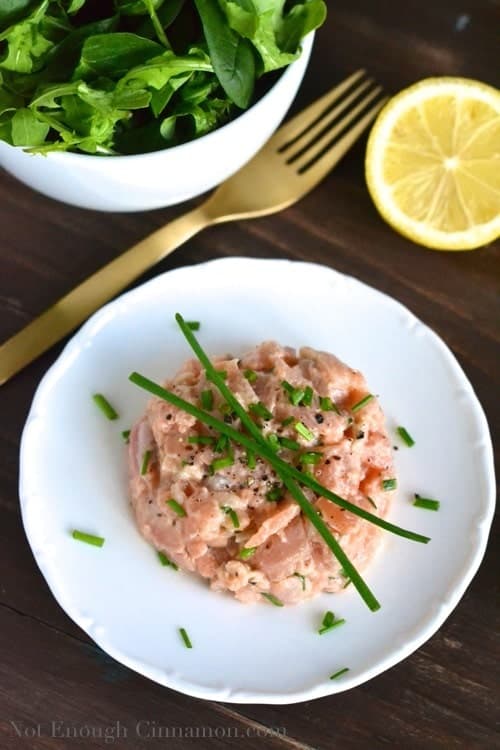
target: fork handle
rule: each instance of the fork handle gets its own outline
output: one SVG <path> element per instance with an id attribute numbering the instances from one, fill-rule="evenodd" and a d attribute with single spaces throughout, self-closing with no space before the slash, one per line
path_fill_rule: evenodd
<path id="1" fill-rule="evenodd" d="M 95 273 L 54 304 L 24 328 L 0 346 L 0 386 L 78 326 L 100 307 L 151 267 L 212 222 L 205 204 L 204 204 L 174 220 L 135 245 Z"/>

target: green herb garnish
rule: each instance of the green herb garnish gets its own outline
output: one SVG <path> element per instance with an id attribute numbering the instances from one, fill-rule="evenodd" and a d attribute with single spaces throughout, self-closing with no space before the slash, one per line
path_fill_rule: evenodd
<path id="1" fill-rule="evenodd" d="M 434 499 L 421 497 L 419 494 L 415 493 L 414 498 L 415 496 L 414 504 L 413 502 L 414 507 L 417 507 L 425 509 L 434 511 L 438 511 L 440 507 L 440 502 Z"/>
<path id="2" fill-rule="evenodd" d="M 179 628 L 179 632 L 184 643 L 187 648 L 190 649 L 192 648 L 192 644 L 190 639 L 185 629 L 183 628 Z"/>
<path id="3" fill-rule="evenodd" d="M 150 450 L 146 450 L 143 455 L 140 473 L 142 477 L 143 476 L 147 473 L 149 466 L 150 460 L 152 455 L 152 451 Z"/>
<path id="4" fill-rule="evenodd" d="M 273 415 L 262 402 L 258 402 L 250 405 L 248 411 L 258 417 L 262 418 L 263 420 L 268 421 L 272 419 Z"/>
<path id="5" fill-rule="evenodd" d="M 72 538 L 79 541 L 86 543 L 93 546 L 102 547 L 105 542 L 105 538 L 101 537 L 90 534 L 77 530 L 72 530 Z"/>
<path id="6" fill-rule="evenodd" d="M 220 453 L 228 449 L 229 445 L 229 439 L 226 434 L 221 434 L 218 438 L 215 444 L 215 451 Z"/>
<path id="7" fill-rule="evenodd" d="M 94 402 L 107 418 L 112 421 L 117 419 L 120 417 L 116 411 L 106 398 L 101 394 L 97 393 L 92 396 Z M 1 92 L 1 85 L 0 87 L 0 94 Z"/>
<path id="8" fill-rule="evenodd" d="M 254 547 L 248 548 L 245 547 L 239 550 L 238 557 L 243 560 L 246 560 L 253 556 L 257 549 L 257 547 Z"/>
<path id="9" fill-rule="evenodd" d="M 301 580 L 302 590 L 303 591 L 307 590 L 306 589 L 306 577 L 303 575 L 297 572 L 296 571 L 293 575 Z"/>
<path id="10" fill-rule="evenodd" d="M 301 421 L 297 421 L 294 425 L 294 427 L 297 433 L 302 436 L 305 440 L 310 441 L 314 440 L 314 435 Z"/>
<path id="11" fill-rule="evenodd" d="M 163 552 L 159 551 L 158 550 L 157 555 L 159 560 L 162 566 L 167 566 L 177 571 L 179 569 L 178 568 L 177 564 L 170 560 Z"/>
<path id="12" fill-rule="evenodd" d="M 342 675 L 349 671 L 349 668 L 346 667 L 339 670 L 330 676 L 330 678 L 331 680 L 339 678 Z"/>
<path id="13" fill-rule="evenodd" d="M 166 504 L 180 517 L 185 517 L 188 515 L 187 514 L 183 506 L 178 503 L 175 499 L 172 498 L 168 500 L 167 499 Z"/>
<path id="14" fill-rule="evenodd" d="M 213 445 L 216 441 L 214 437 L 210 436 L 202 436 L 196 435 L 188 437 L 188 443 L 192 444 L 209 445 Z"/>
<path id="15" fill-rule="evenodd" d="M 274 452 L 280 451 L 279 450 L 281 446 L 280 441 L 277 435 L 273 433 L 272 433 L 267 436 L 267 440 L 269 445 L 273 451 Z"/>
<path id="16" fill-rule="evenodd" d="M 255 454 L 252 450 L 247 448 L 246 453 L 246 457 L 247 465 L 250 470 L 254 470 L 256 467 L 256 459 Z"/>
<path id="17" fill-rule="evenodd" d="M 340 415 L 340 411 L 336 405 L 330 397 L 320 397 L 320 409 L 323 411 L 334 411 L 338 415 Z"/>
<path id="18" fill-rule="evenodd" d="M 281 423 L 283 427 L 287 427 L 288 426 L 294 421 L 294 417 L 292 416 L 288 416 L 290 417 L 285 418 Z"/>
<path id="19" fill-rule="evenodd" d="M 255 383 L 258 377 L 257 372 L 251 369 L 246 369 L 244 372 L 244 376 L 249 382 L 250 383 Z"/>
<path id="20" fill-rule="evenodd" d="M 382 487 L 384 491 L 388 491 L 396 489 L 397 485 L 397 481 L 396 478 L 390 478 L 382 481 Z"/>
<path id="21" fill-rule="evenodd" d="M 234 464 L 234 460 L 233 456 L 226 456 L 215 460 L 210 464 L 211 473 L 215 473 L 226 468 L 230 467 Z"/>
<path id="22" fill-rule="evenodd" d="M 414 439 L 411 436 L 405 428 L 401 426 L 400 426 L 398 427 L 397 428 L 397 432 L 403 441 L 408 447 L 412 447 L 415 443 Z"/>
<path id="23" fill-rule="evenodd" d="M 334 615 L 331 611 L 327 611 L 324 616 L 321 626 L 317 632 L 321 635 L 330 631 L 335 628 L 345 623 L 345 619 L 336 619 Z"/>
<path id="24" fill-rule="evenodd" d="M 200 325 L 201 325 L 199 321 L 186 321 L 186 325 L 193 331 L 197 331 L 200 329 Z"/>
<path id="25" fill-rule="evenodd" d="M 130 433 L 131 435 L 131 430 L 125 430 L 121 432 L 122 439 L 123 439 L 125 443 L 129 443 Z"/>
<path id="26" fill-rule="evenodd" d="M 351 407 L 351 412 L 356 412 L 362 408 L 374 398 L 373 394 L 368 394 L 363 398 Z"/>
<path id="27" fill-rule="evenodd" d="M 286 449 L 296 451 L 300 450 L 300 446 L 298 442 L 294 440 L 284 437 L 280 437 L 279 442 L 280 446 Z M 292 420 L 293 422 L 293 417 Z"/>
<path id="28" fill-rule="evenodd" d="M 284 489 L 282 485 L 274 487 L 266 493 L 266 499 L 269 501 L 274 502 L 278 501 L 283 498 L 284 493 Z"/>
<path id="29" fill-rule="evenodd" d="M 302 405 L 307 407 L 311 406 L 313 397 L 313 389 L 309 386 L 307 386 L 304 391 L 304 395 L 302 399 Z"/>
<path id="30" fill-rule="evenodd" d="M 202 408 L 208 411 L 212 411 L 214 401 L 213 392 L 209 389 L 201 392 L 201 404 Z"/>
<path id="31" fill-rule="evenodd" d="M 275 606 L 279 607 L 283 607 L 284 605 L 282 601 L 274 595 L 270 593 L 262 592 L 262 596 Z"/>
<path id="32" fill-rule="evenodd" d="M 238 516 L 234 509 L 229 506 L 221 506 L 222 511 L 230 517 L 234 528 L 240 528 L 240 524 Z"/>
<path id="33" fill-rule="evenodd" d="M 323 454 L 318 452 L 306 452 L 301 455 L 299 460 L 301 464 L 306 465 L 316 465 L 322 461 Z"/>

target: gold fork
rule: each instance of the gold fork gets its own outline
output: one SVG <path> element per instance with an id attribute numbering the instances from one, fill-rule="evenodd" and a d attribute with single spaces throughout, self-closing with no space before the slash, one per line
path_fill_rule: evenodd
<path id="1" fill-rule="evenodd" d="M 365 71 L 360 69 L 281 127 L 256 156 L 238 172 L 226 181 L 201 205 L 153 233 L 98 271 L 62 298 L 0 347 L 0 386 L 74 329 L 102 305 L 199 231 L 213 224 L 261 216 L 277 212 L 293 204 L 315 187 L 342 158 L 373 120 L 387 98 L 380 98 L 381 88 L 365 77 Z"/>

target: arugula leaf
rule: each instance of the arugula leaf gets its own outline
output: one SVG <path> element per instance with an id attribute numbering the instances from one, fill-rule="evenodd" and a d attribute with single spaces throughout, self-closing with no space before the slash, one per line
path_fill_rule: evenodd
<path id="1" fill-rule="evenodd" d="M 30 110 L 26 108 L 21 108 L 16 111 L 11 121 L 12 145 L 16 146 L 33 147 L 42 144 L 45 140 L 49 131 L 49 127 L 46 123 L 40 122 Z"/>
<path id="2" fill-rule="evenodd" d="M 23 21 L 8 28 L 0 34 L 0 41 L 5 42 L 7 49 L 6 54 L 0 62 L 0 68 L 21 73 L 31 73 L 41 67 L 49 51 L 55 44 L 42 34 L 41 23 L 49 4 L 49 0 L 44 1 Z"/>
<path id="3" fill-rule="evenodd" d="M 256 76 L 254 55 L 250 44 L 227 25 L 225 17 L 218 4 L 217 0 L 194 0 L 201 19 L 208 48 L 215 72 L 220 83 L 229 98 L 241 109 L 247 108 L 252 98 Z"/>

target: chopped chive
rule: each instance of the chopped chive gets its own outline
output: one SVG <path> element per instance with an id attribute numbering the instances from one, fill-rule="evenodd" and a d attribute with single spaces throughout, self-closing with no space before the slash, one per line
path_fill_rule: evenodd
<path id="1" fill-rule="evenodd" d="M 304 465 L 315 465 L 321 462 L 323 454 L 319 452 L 307 452 L 300 455 L 300 463 Z"/>
<path id="2" fill-rule="evenodd" d="M 249 382 L 250 383 L 254 383 L 257 379 L 258 377 L 257 372 L 251 369 L 246 369 L 244 372 L 244 376 Z"/>
<path id="3" fill-rule="evenodd" d="M 238 516 L 234 509 L 228 506 L 221 506 L 221 508 L 225 514 L 226 514 L 230 517 L 234 527 L 236 528 L 240 528 L 240 525 Z"/>
<path id="4" fill-rule="evenodd" d="M 126 444 L 127 442 L 128 444 L 131 431 L 132 430 L 125 430 L 121 432 L 122 439 L 123 439 Z"/>
<path id="5" fill-rule="evenodd" d="M 305 440 L 310 441 L 314 439 L 314 435 L 300 420 L 293 425 L 298 434 L 302 436 Z"/>
<path id="6" fill-rule="evenodd" d="M 351 407 L 351 412 L 356 412 L 362 408 L 374 398 L 373 394 L 368 394 L 363 398 Z"/>
<path id="7" fill-rule="evenodd" d="M 397 427 L 397 429 L 398 434 L 408 447 L 412 447 L 415 443 L 414 439 L 411 436 L 405 428 L 401 426 Z"/>
<path id="8" fill-rule="evenodd" d="M 215 438 L 210 436 L 201 436 L 195 435 L 197 436 L 192 436 L 188 437 L 188 443 L 195 444 L 207 445 L 211 445 L 215 443 Z"/>
<path id="9" fill-rule="evenodd" d="M 249 406 L 249 412 L 267 421 L 272 419 L 272 414 L 262 402 L 258 402 Z"/>
<path id="10" fill-rule="evenodd" d="M 280 441 L 277 435 L 273 433 L 272 433 L 267 436 L 267 440 L 271 448 L 274 452 L 277 452 L 280 448 Z"/>
<path id="11" fill-rule="evenodd" d="M 212 390 L 208 389 L 201 392 L 201 404 L 203 409 L 210 411 L 213 409 L 213 405 L 214 399 Z"/>
<path id="12" fill-rule="evenodd" d="M 281 486 L 274 487 L 266 493 L 266 499 L 271 502 L 275 502 L 280 500 L 284 494 L 284 488 L 285 487 Z"/>
<path id="13" fill-rule="evenodd" d="M 247 548 L 245 547 L 239 550 L 238 557 L 243 560 L 246 560 L 253 556 L 257 549 L 257 547 L 253 547 Z"/>
<path id="14" fill-rule="evenodd" d="M 345 667 L 332 674 L 330 677 L 331 680 L 336 679 L 342 675 L 349 671 L 349 668 Z"/>
<path id="15" fill-rule="evenodd" d="M 174 499 L 172 498 L 168 500 L 167 499 L 166 504 L 180 517 L 186 517 L 186 512 L 182 505 L 181 505 Z"/>
<path id="16" fill-rule="evenodd" d="M 345 623 L 345 619 L 336 619 L 334 615 L 331 611 L 327 611 L 323 619 L 322 624 L 318 631 L 320 635 L 330 631 L 335 628 Z"/>
<path id="17" fill-rule="evenodd" d="M 200 325 L 201 325 L 199 321 L 186 321 L 186 325 L 188 326 L 190 330 L 194 331 L 198 331 L 200 329 Z"/>
<path id="18" fill-rule="evenodd" d="M 283 388 L 288 395 L 291 395 L 295 389 L 294 388 L 288 381 L 284 380 L 281 383 L 281 384 Z"/>
<path id="19" fill-rule="evenodd" d="M 246 453 L 246 457 L 247 465 L 250 470 L 252 470 L 256 468 L 256 460 L 255 453 L 251 450 L 247 448 Z"/>
<path id="20" fill-rule="evenodd" d="M 306 577 L 303 575 L 297 572 L 296 571 L 293 575 L 301 580 L 302 590 L 303 591 L 307 590 L 306 589 Z"/>
<path id="21" fill-rule="evenodd" d="M 413 504 L 416 507 L 427 509 L 427 510 L 438 511 L 440 507 L 440 502 L 434 499 L 426 498 L 420 496 L 419 494 L 415 493 L 415 500 Z"/>
<path id="22" fill-rule="evenodd" d="M 215 444 L 215 451 L 218 452 L 222 452 L 226 450 L 229 446 L 229 439 L 226 434 L 221 434 L 218 438 Z"/>
<path id="23" fill-rule="evenodd" d="M 233 456 L 227 456 L 214 460 L 210 466 L 212 473 L 216 473 L 218 471 L 229 467 L 234 464 L 234 460 Z"/>
<path id="24" fill-rule="evenodd" d="M 313 397 L 313 389 L 309 386 L 307 386 L 304 391 L 304 395 L 302 399 L 302 405 L 307 406 L 307 407 L 311 406 Z"/>
<path id="25" fill-rule="evenodd" d="M 105 542 L 105 538 L 83 532 L 78 530 L 72 530 L 72 538 L 76 540 L 81 541 L 93 546 L 102 547 Z"/>
<path id="26" fill-rule="evenodd" d="M 271 603 L 275 606 L 279 607 L 283 607 L 284 605 L 282 601 L 278 598 L 272 594 L 263 592 L 261 592 L 263 597 L 264 597 Z"/>
<path id="27" fill-rule="evenodd" d="M 323 411 L 333 411 L 340 416 L 340 411 L 336 405 L 330 397 L 320 397 L 320 409 Z"/>
<path id="28" fill-rule="evenodd" d="M 286 449 L 297 451 L 300 450 L 300 446 L 298 442 L 294 440 L 284 437 L 280 437 L 279 442 L 281 446 L 282 447 Z M 293 417 L 292 420 L 293 422 Z"/>
<path id="29" fill-rule="evenodd" d="M 367 499 L 372 506 L 376 509 L 377 509 L 377 505 L 376 504 L 371 497 L 367 496 Z"/>
<path id="30" fill-rule="evenodd" d="M 185 629 L 183 628 L 179 628 L 179 632 L 185 645 L 188 649 L 192 649 L 192 644 L 188 635 Z"/>
<path id="31" fill-rule="evenodd" d="M 178 568 L 177 564 L 170 560 L 163 552 L 159 551 L 158 550 L 157 555 L 159 560 L 162 566 L 167 566 L 173 568 L 174 570 L 178 570 Z"/>
<path id="32" fill-rule="evenodd" d="M 149 466 L 152 453 L 152 451 L 150 450 L 146 450 L 143 455 L 140 474 L 143 476 L 147 473 Z"/>
<path id="33" fill-rule="evenodd" d="M 288 416 L 290 417 L 285 418 L 281 423 L 283 427 L 289 426 L 294 420 L 294 417 L 292 416 Z"/>
<path id="34" fill-rule="evenodd" d="M 119 415 L 113 407 L 105 397 L 102 394 L 98 393 L 92 396 L 94 402 L 97 406 L 104 414 L 108 419 L 112 421 L 118 419 Z"/>
<path id="35" fill-rule="evenodd" d="M 295 406 L 297 406 L 301 403 L 305 396 L 305 390 L 303 389 L 297 388 L 293 390 L 293 391 L 290 395 L 289 399 L 291 403 Z"/>
<path id="36" fill-rule="evenodd" d="M 397 479 L 395 478 L 390 478 L 382 481 L 382 486 L 384 491 L 388 491 L 396 489 L 397 485 Z"/>

